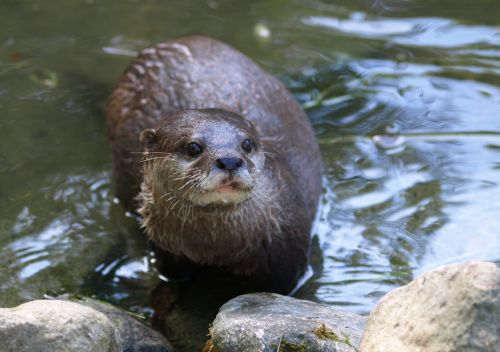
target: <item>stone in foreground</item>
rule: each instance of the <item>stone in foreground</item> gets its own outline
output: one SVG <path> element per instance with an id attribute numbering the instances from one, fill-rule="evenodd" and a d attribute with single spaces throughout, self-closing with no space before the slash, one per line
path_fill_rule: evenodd
<path id="1" fill-rule="evenodd" d="M 239 296 L 233 299 L 222 306 L 210 330 L 212 340 L 207 343 L 206 351 L 229 352 L 292 352 L 345 352 L 356 351 L 361 339 L 365 318 L 356 314 L 338 311 L 323 305 L 280 295 L 267 293 L 256 293 Z"/>
<path id="2" fill-rule="evenodd" d="M 459 352 L 464 351 L 487 352 L 500 352 L 500 270 L 495 264 L 486 262 L 470 262 L 470 263 L 446 266 L 427 272 L 409 284 L 393 291 L 383 297 L 369 317 L 361 346 L 361 352 Z"/>
<path id="3" fill-rule="evenodd" d="M 172 352 L 173 348 L 165 337 L 157 331 L 137 319 L 124 310 L 118 308 L 108 303 L 86 297 L 68 295 L 59 297 L 59 299 L 67 299 L 96 310 L 104 314 L 107 318 L 111 320 L 116 330 L 118 343 L 120 347 L 120 351 L 129 352 Z"/>
<path id="4" fill-rule="evenodd" d="M 85 352 L 168 352 L 173 350 L 169 343 L 162 335 L 131 316 L 126 312 L 107 303 L 85 298 L 77 299 L 62 296 L 63 300 L 39 300 L 26 303 L 14 308 L 0 308 L 0 350 L 8 352 L 76 352 L 80 351 Z"/>
<path id="5" fill-rule="evenodd" d="M 101 352 L 112 352 L 119 351 L 119 347 L 113 324 L 105 315 L 92 309 L 75 303 L 53 300 L 39 300 L 26 303 L 11 309 L 4 308 L 0 309 L 0 332 L 1 350 L 9 352 L 29 352 L 78 351 Z"/>

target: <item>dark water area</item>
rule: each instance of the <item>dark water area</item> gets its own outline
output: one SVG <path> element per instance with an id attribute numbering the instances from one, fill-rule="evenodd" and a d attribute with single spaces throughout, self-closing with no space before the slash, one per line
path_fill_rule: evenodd
<path id="1" fill-rule="evenodd" d="M 0 306 L 11 306 L 52 293 L 69 291 L 104 299 L 136 313 L 152 315 L 152 292 L 162 292 L 144 236 L 114 199 L 110 178 L 111 162 L 102 108 L 120 74 L 140 49 L 165 39 L 199 33 L 219 38 L 245 53 L 269 72 L 280 78 L 303 104 L 316 130 L 325 162 L 324 191 L 321 212 L 314 234 L 318 248 L 312 262 L 316 273 L 295 295 L 353 312 L 368 313 L 382 295 L 424 271 L 443 264 L 473 260 L 500 260 L 500 2 L 489 0 L 471 2 L 443 0 L 369 1 L 275 1 L 133 1 L 65 0 L 41 1 L 5 0 L 0 3 L 0 269 Z M 204 286 L 168 289 L 188 303 L 176 305 L 169 319 L 185 329 L 169 333 L 185 351 L 189 339 L 198 347 L 218 305 L 229 291 L 221 284 L 216 292 L 206 293 Z"/>

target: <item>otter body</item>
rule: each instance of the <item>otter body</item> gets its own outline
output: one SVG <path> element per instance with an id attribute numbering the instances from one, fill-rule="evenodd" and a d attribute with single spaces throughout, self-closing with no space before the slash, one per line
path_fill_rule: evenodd
<path id="1" fill-rule="evenodd" d="M 130 210 L 137 210 L 143 219 L 143 225 L 157 252 L 160 272 L 168 276 L 182 278 L 191 274 L 199 265 L 223 267 L 236 274 L 256 278 L 266 289 L 287 294 L 306 269 L 310 248 L 310 231 L 320 194 L 322 165 L 318 146 L 309 121 L 303 110 L 281 83 L 263 71 L 244 55 L 219 41 L 202 37 L 189 37 L 165 42 L 144 50 L 124 73 L 108 104 L 107 121 L 114 162 L 114 181 L 118 198 Z"/>

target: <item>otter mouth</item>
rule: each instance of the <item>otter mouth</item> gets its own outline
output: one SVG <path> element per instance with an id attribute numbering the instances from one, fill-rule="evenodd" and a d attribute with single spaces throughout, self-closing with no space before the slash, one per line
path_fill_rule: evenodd
<path id="1" fill-rule="evenodd" d="M 218 186 L 213 189 L 213 192 L 223 193 L 238 192 L 247 192 L 250 190 L 248 186 L 245 185 L 240 182 L 232 180 L 223 180 Z"/>
<path id="2" fill-rule="evenodd" d="M 217 205 L 224 205 L 226 206 L 239 204 L 249 199 L 251 195 L 251 187 L 236 179 L 226 179 L 219 182 L 215 187 L 211 188 L 191 199 L 191 202 L 198 206 Z"/>

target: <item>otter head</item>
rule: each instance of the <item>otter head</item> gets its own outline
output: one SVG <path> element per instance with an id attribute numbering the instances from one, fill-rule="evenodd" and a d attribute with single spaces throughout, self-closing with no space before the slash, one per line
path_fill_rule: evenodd
<path id="1" fill-rule="evenodd" d="M 237 114 L 217 109 L 206 109 L 202 110 L 184 110 L 169 115 L 157 129 L 145 129 L 141 134 L 140 139 L 145 151 L 144 164 L 144 181 L 148 182 L 154 199 L 169 202 L 174 205 L 178 203 L 187 202 L 196 206 L 229 206 L 243 202 L 250 198 L 258 182 L 258 178 L 264 163 L 264 158 L 258 132 L 251 122 Z"/>

